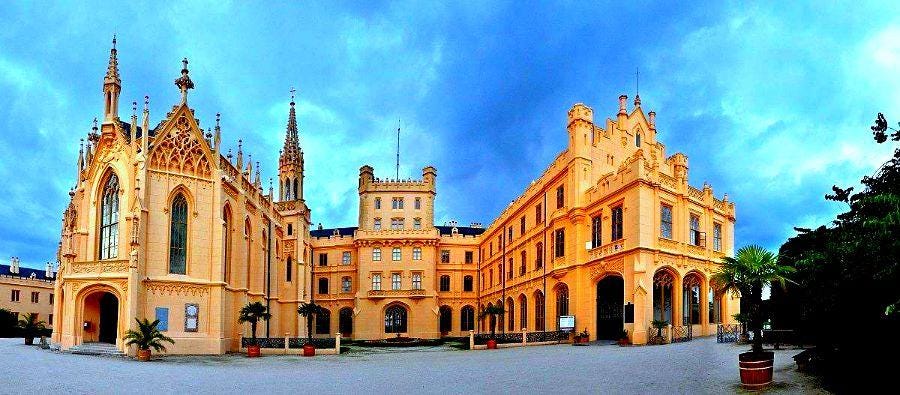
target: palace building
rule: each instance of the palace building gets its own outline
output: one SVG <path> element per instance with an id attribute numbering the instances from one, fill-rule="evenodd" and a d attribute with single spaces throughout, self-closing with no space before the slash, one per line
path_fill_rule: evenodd
<path id="1" fill-rule="evenodd" d="M 288 110 L 284 147 L 279 158 L 278 191 L 263 189 L 258 163 L 254 163 L 239 140 L 236 154 L 220 152 L 222 133 L 219 116 L 205 131 L 187 100 L 192 88 L 187 59 L 176 82 L 182 99 L 153 127 L 146 97 L 140 121 L 135 102 L 130 120 L 119 119 L 118 108 L 121 87 L 114 39 L 103 86 L 104 120 L 94 125 L 78 157 L 76 184 L 62 221 L 53 341 L 65 349 L 84 343 L 106 342 L 130 353 L 120 339 L 138 318 L 160 319 L 162 330 L 176 341 L 169 353 L 216 354 L 239 350 L 242 336 L 250 336 L 249 325 L 237 323 L 240 308 L 256 300 L 268 306 L 273 318 L 260 324 L 260 337 L 306 337 L 306 321 L 295 312 L 300 303 L 312 301 L 324 308 L 313 324 L 314 336 L 378 339 L 400 336 L 423 338 L 456 337 L 490 330 L 478 313 L 487 306 L 501 304 L 507 312 L 499 321 L 499 331 L 555 331 L 561 316 L 574 316 L 576 330 L 588 329 L 591 339 L 615 339 L 625 328 L 632 343 L 647 343 L 651 320 L 664 320 L 695 335 L 715 334 L 716 323 L 729 322 L 738 309 L 738 299 L 714 292 L 708 281 L 721 258 L 733 252 L 734 203 L 715 197 L 709 184 L 697 189 L 688 184 L 688 158 L 679 152 L 668 157 L 657 136 L 654 112 L 644 113 L 636 96 L 631 112 L 623 95 L 615 118 L 595 123 L 592 109 L 579 103 L 569 111 L 566 126 L 568 145 L 536 180 L 488 226 L 434 225 L 438 171 L 432 166 L 423 167 L 421 180 L 379 178 L 371 166 L 361 166 L 358 179 L 359 215 L 356 226 L 311 229 L 310 211 L 304 198 L 304 163 L 293 99 Z"/>
<path id="2" fill-rule="evenodd" d="M 54 283 L 56 274 L 51 263 L 47 263 L 45 270 L 38 270 L 25 267 L 21 267 L 19 257 L 12 257 L 9 265 L 0 265 L 0 308 L 9 311 L 17 320 L 22 319 L 24 314 L 36 313 L 39 321 L 43 321 L 48 328 L 52 327 L 54 322 L 53 308 L 55 300 L 54 293 Z"/>

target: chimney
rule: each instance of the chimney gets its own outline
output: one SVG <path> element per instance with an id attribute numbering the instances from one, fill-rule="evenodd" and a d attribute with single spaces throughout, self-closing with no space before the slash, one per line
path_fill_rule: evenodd
<path id="1" fill-rule="evenodd" d="M 46 278 L 48 279 L 53 277 L 53 267 L 52 263 L 48 261 L 46 264 L 45 277 Z"/>
<path id="2" fill-rule="evenodd" d="M 652 130 L 656 130 L 656 115 L 655 111 L 651 111 L 648 113 L 649 119 L 649 128 Z"/>
<path id="3" fill-rule="evenodd" d="M 620 95 L 619 98 L 619 114 L 627 114 L 626 103 L 627 99 L 627 95 Z"/>
<path id="4" fill-rule="evenodd" d="M 19 272 L 19 258 L 17 257 L 11 257 L 10 272 L 12 274 L 18 274 Z"/>

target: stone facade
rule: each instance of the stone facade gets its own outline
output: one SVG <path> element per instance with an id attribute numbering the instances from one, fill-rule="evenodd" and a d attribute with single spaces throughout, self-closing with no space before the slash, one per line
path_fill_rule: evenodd
<path id="1" fill-rule="evenodd" d="M 498 330 L 510 332 L 556 330 L 559 315 L 574 315 L 577 330 L 587 329 L 593 338 L 616 338 L 624 328 L 633 343 L 647 343 L 649 322 L 657 317 L 697 335 L 714 334 L 716 322 L 729 322 L 739 306 L 735 297 L 711 293 L 708 279 L 721 258 L 733 253 L 734 203 L 714 197 L 710 185 L 698 190 L 688 184 L 688 157 L 679 153 L 669 156 L 657 138 L 654 112 L 644 113 L 637 98 L 630 113 L 623 95 L 615 118 L 595 123 L 592 109 L 578 103 L 567 113 L 568 146 L 533 183 L 488 226 L 434 225 L 438 170 L 428 165 L 418 180 L 377 179 L 371 166 L 359 168 L 359 219 L 355 227 L 310 229 L 310 211 L 303 197 L 304 164 L 292 99 L 279 165 L 278 190 L 263 191 L 257 164 L 245 155 L 240 141 L 236 155 L 221 153 L 219 117 L 205 132 L 186 99 L 192 86 L 186 60 L 177 82 L 182 100 L 152 129 L 146 101 L 140 126 L 135 103 L 130 122 L 119 120 L 117 107 L 120 83 L 114 46 L 104 82 L 105 117 L 99 128 L 96 123 L 78 159 L 77 183 L 63 217 L 54 313 L 59 318 L 52 339 L 64 348 L 91 341 L 115 342 L 124 352 L 121 337 L 139 318 L 162 319 L 167 335 L 177 340 L 170 353 L 217 354 L 240 349 L 240 337 L 249 335 L 249 325 L 237 323 L 239 309 L 254 300 L 268 305 L 273 318 L 260 325 L 261 337 L 305 336 L 306 323 L 295 311 L 301 302 L 313 301 L 327 309 L 314 323 L 315 335 L 375 339 L 399 336 L 434 338 L 488 331 L 488 323 L 477 316 L 488 305 L 503 304 L 507 311 Z"/>
<path id="2" fill-rule="evenodd" d="M 56 275 L 51 264 L 47 264 L 46 270 L 39 270 L 21 267 L 17 257 L 12 257 L 10 265 L 0 265 L 0 309 L 5 309 L 15 314 L 18 319 L 23 319 L 22 314 L 37 313 L 39 320 L 44 322 L 48 328 L 53 327 L 54 322 L 53 309 L 55 303 L 54 286 Z"/>

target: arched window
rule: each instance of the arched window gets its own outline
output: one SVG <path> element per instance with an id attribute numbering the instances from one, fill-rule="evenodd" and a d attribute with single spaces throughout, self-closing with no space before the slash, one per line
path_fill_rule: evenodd
<path id="1" fill-rule="evenodd" d="M 461 331 L 470 331 L 474 330 L 474 318 L 475 320 L 474 308 L 471 306 L 464 306 L 461 310 L 460 323 L 460 327 Z"/>
<path id="2" fill-rule="evenodd" d="M 250 280 L 251 253 L 252 243 L 252 230 L 250 220 L 251 219 L 247 218 L 245 220 L 244 238 L 246 241 L 246 257 L 245 261 L 246 269 L 246 275 L 245 280 L 248 288 L 249 288 Z"/>
<path id="3" fill-rule="evenodd" d="M 661 269 L 655 273 L 653 284 L 653 308 L 654 314 L 653 318 L 656 320 L 666 321 L 672 324 L 672 305 L 674 294 L 673 295 L 674 276 L 669 270 Z"/>
<path id="4" fill-rule="evenodd" d="M 322 308 L 316 315 L 315 319 L 316 323 L 316 334 L 330 334 L 330 312 L 328 309 Z"/>
<path id="5" fill-rule="evenodd" d="M 543 267 L 543 244 L 539 242 L 536 246 L 536 254 L 535 269 L 539 269 Z"/>
<path id="6" fill-rule="evenodd" d="M 187 202 L 183 194 L 178 193 L 172 203 L 171 210 L 170 236 L 169 257 L 169 273 L 174 274 L 186 274 L 186 258 L 187 236 Z"/>
<path id="7" fill-rule="evenodd" d="M 682 321 L 683 325 L 695 325 L 701 323 L 700 290 L 701 278 L 695 273 L 686 275 L 683 281 L 683 307 L 682 311 L 683 317 Z"/>
<path id="8" fill-rule="evenodd" d="M 466 292 L 472 292 L 474 288 L 473 287 L 473 277 L 470 275 L 468 275 L 464 277 L 463 286 L 463 291 Z"/>
<path id="9" fill-rule="evenodd" d="M 521 294 L 518 299 L 519 301 L 520 327 L 523 328 L 527 328 L 528 324 L 527 315 L 528 317 L 527 308 L 527 299 L 525 295 Z"/>
<path id="10" fill-rule="evenodd" d="M 563 316 L 569 315 L 569 295 L 568 288 L 566 284 L 560 284 L 556 291 L 556 299 L 557 321 L 558 323 L 558 317 Z"/>
<path id="11" fill-rule="evenodd" d="M 522 250 L 521 252 L 520 275 L 525 275 L 527 268 L 527 254 L 526 250 Z"/>
<path id="12" fill-rule="evenodd" d="M 111 173 L 104 186 L 101 203 L 100 240 L 99 256 L 101 260 L 115 258 L 117 257 L 118 243 L 119 194 L 118 193 L 119 188 L 118 179 L 114 173 Z"/>
<path id="13" fill-rule="evenodd" d="M 385 333 L 403 333 L 407 332 L 407 313 L 405 308 L 399 305 L 395 305 L 387 308 L 385 312 Z"/>
<path id="14" fill-rule="evenodd" d="M 535 291 L 535 331 L 545 331 L 545 317 L 544 313 L 545 305 L 544 294 L 540 291 Z"/>
<path id="15" fill-rule="evenodd" d="M 229 206 L 226 205 L 223 209 L 223 281 L 229 284 L 230 280 L 231 252 L 231 242 L 232 236 L 231 232 L 232 226 L 232 215 Z"/>
<path id="16" fill-rule="evenodd" d="M 507 313 L 507 326 L 508 324 L 507 330 L 511 332 L 516 330 L 515 327 L 515 313 L 514 302 L 512 298 L 508 296 L 505 308 Z"/>
<path id="17" fill-rule="evenodd" d="M 451 331 L 452 329 L 452 309 L 448 306 L 445 305 L 440 307 L 439 329 L 442 335 Z"/>
<path id="18" fill-rule="evenodd" d="M 286 267 L 285 265 L 286 271 L 286 281 L 291 283 L 292 279 L 292 269 L 293 265 L 292 258 L 288 257 L 286 261 Z"/>
<path id="19" fill-rule="evenodd" d="M 502 331 L 504 330 L 505 326 L 504 324 L 505 320 L 505 314 L 499 314 L 497 317 L 497 330 Z M 499 301 L 498 299 L 496 305 L 501 307 L 501 308 L 505 306 L 501 298 Z M 502 272 L 501 275 L 502 277 Z"/>
<path id="20" fill-rule="evenodd" d="M 344 336 L 352 334 L 353 330 L 353 312 L 352 308 L 346 307 L 339 310 L 339 332 Z"/>
<path id="21" fill-rule="evenodd" d="M 292 223 L 288 223 L 287 226 L 287 235 L 292 235 L 293 233 L 293 228 Z"/>
<path id="22" fill-rule="evenodd" d="M 449 292 L 450 290 L 450 276 L 448 275 L 442 275 L 440 278 L 440 291 L 443 292 Z"/>
<path id="23" fill-rule="evenodd" d="M 300 197 L 298 185 L 298 179 L 295 178 L 293 181 L 293 193 L 292 195 L 294 200 L 298 200 Z"/>
<path id="24" fill-rule="evenodd" d="M 721 323 L 721 295 L 715 291 L 715 287 L 711 284 L 708 291 L 708 309 L 709 307 L 708 316 L 708 320 L 710 324 L 716 324 Z"/>
<path id="25" fill-rule="evenodd" d="M 641 137 L 640 133 L 636 133 L 635 138 L 635 145 L 636 147 L 640 147 L 641 145 Z"/>

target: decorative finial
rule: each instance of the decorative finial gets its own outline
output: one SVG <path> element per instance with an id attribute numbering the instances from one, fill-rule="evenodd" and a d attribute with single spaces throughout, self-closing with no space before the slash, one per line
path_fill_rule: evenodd
<path id="1" fill-rule="evenodd" d="M 294 87 L 292 86 L 290 91 L 291 93 L 291 100 L 290 105 L 293 106 L 295 105 L 295 93 L 296 91 Z"/>
<path id="2" fill-rule="evenodd" d="M 215 129 L 218 130 L 220 129 L 220 113 L 217 113 L 216 116 L 216 120 Z"/>
<path id="3" fill-rule="evenodd" d="M 187 91 L 194 88 L 194 84 L 189 76 L 188 63 L 188 59 L 185 57 L 182 61 L 183 65 L 183 69 L 181 71 L 181 77 L 175 80 L 175 85 L 178 87 L 182 94 L 182 103 L 186 103 L 187 99 Z"/>
<path id="4" fill-rule="evenodd" d="M 113 35 L 112 44 L 112 50 L 116 50 L 116 42 L 117 44 L 116 34 Z"/>
<path id="5" fill-rule="evenodd" d="M 133 117 L 136 117 L 137 115 L 137 102 L 135 101 L 133 101 Z"/>
<path id="6" fill-rule="evenodd" d="M 144 112 L 149 112 L 149 96 L 147 95 L 145 95 L 144 100 Z"/>
<path id="7" fill-rule="evenodd" d="M 96 133 L 98 129 L 98 120 L 96 117 L 93 119 L 93 123 L 92 130 Z"/>

